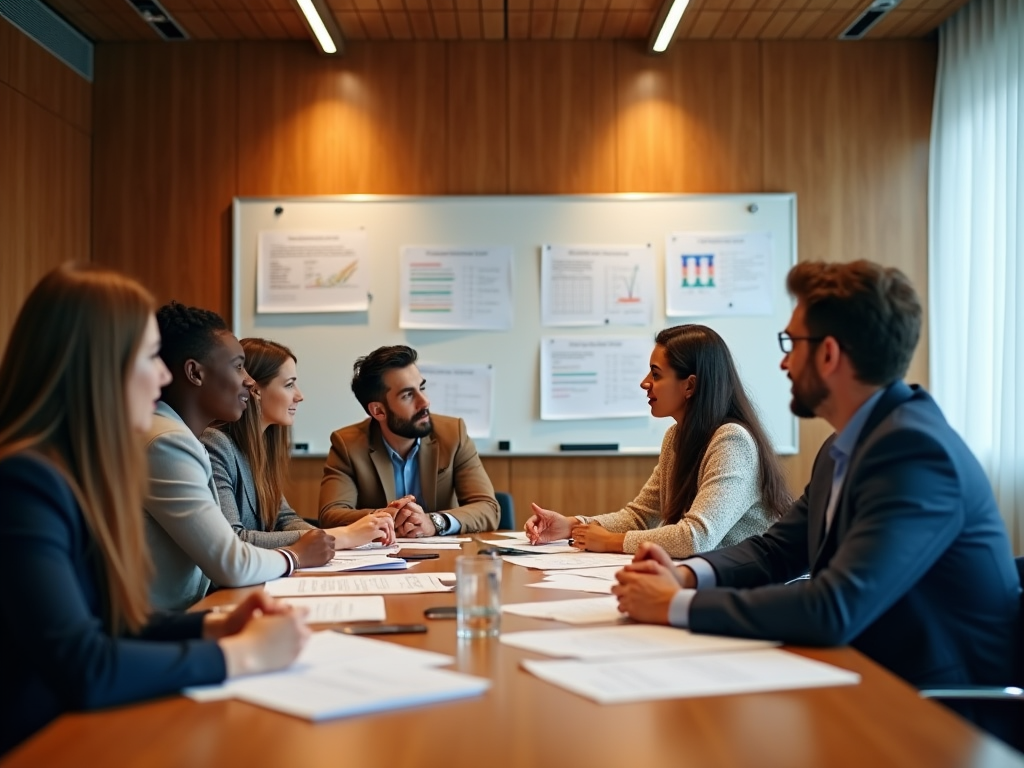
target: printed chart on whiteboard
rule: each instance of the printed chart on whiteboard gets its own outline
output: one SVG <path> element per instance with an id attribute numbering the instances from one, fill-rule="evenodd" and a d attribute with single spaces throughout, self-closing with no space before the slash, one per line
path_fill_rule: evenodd
<path id="1" fill-rule="evenodd" d="M 774 274 L 772 237 L 770 232 L 673 232 L 666 239 L 666 314 L 670 316 L 744 316 L 771 315 L 773 311 Z"/>
<path id="2" fill-rule="evenodd" d="M 541 419 L 546 420 L 639 417 L 648 415 L 648 406 L 639 386 L 644 373 L 649 367 L 649 358 L 652 345 L 650 339 L 639 337 L 606 337 L 600 338 L 569 336 L 543 338 L 541 344 Z"/>
<path id="3" fill-rule="evenodd" d="M 653 248 L 649 245 L 569 245 L 547 244 L 541 249 L 542 326 L 581 326 L 622 325 L 647 326 L 652 322 L 655 288 Z"/>

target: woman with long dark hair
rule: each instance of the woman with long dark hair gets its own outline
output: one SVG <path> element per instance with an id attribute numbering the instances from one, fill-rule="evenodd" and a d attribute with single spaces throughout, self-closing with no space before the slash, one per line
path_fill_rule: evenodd
<path id="1" fill-rule="evenodd" d="M 0 578 L 6 587 L 0 618 L 8 659 L 0 672 L 0 686 L 9 705 L 0 721 L 0 754 L 66 711 L 111 706 L 174 693 L 185 687 L 222 682 L 226 677 L 287 667 L 297 656 L 309 634 L 300 614 L 260 593 L 245 600 L 231 613 L 154 614 L 150 606 L 149 588 L 153 570 L 144 532 L 142 501 L 147 475 L 144 441 L 163 387 L 172 377 L 159 357 L 160 339 L 151 296 L 135 281 L 111 271 L 66 265 L 47 274 L 28 296 L 15 322 L 0 367 L 0 493 L 3 534 L 0 538 Z"/>
<path id="2" fill-rule="evenodd" d="M 641 382 L 654 417 L 670 417 L 676 422 L 665 433 L 658 464 L 636 499 L 617 512 L 595 516 L 580 514 L 568 517 L 533 504 L 534 515 L 526 522 L 526 534 L 535 544 L 571 537 L 575 547 L 592 551 L 634 553 L 642 540 L 660 544 L 673 557 L 683 557 L 725 546 L 765 531 L 788 508 L 791 498 L 774 451 L 739 378 L 727 345 L 715 331 L 703 325 L 688 324 L 662 330 L 656 337 L 648 374 Z"/>
<path id="3" fill-rule="evenodd" d="M 272 341 L 258 338 L 241 339 L 246 371 L 254 382 L 250 404 L 238 421 L 220 424 L 205 431 L 201 438 L 209 453 L 222 512 L 242 540 L 260 547 L 275 548 L 292 545 L 312 527 L 288 503 L 283 493 L 290 459 L 290 431 L 298 404 L 304 400 L 297 381 L 297 358 L 287 347 Z M 331 528 L 326 532 L 334 537 L 336 550 L 352 548 L 377 540 L 386 545 L 394 542 L 394 521 L 389 514 L 364 516 L 350 525 Z"/>

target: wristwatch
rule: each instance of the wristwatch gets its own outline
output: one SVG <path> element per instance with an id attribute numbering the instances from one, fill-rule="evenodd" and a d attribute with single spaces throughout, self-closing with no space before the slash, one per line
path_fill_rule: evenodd
<path id="1" fill-rule="evenodd" d="M 445 515 L 435 512 L 431 512 L 426 514 L 434 526 L 438 535 L 444 535 L 444 534 L 448 527 L 449 521 Z"/>

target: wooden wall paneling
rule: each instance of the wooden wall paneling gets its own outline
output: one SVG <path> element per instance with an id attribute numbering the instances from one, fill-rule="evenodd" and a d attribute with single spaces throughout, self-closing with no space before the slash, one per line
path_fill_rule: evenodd
<path id="1" fill-rule="evenodd" d="M 722 193 L 762 191 L 761 80 L 756 77 L 760 56 L 757 42 L 690 42 L 674 46 L 665 56 L 651 57 L 635 45 L 616 43 L 616 143 L 617 191 L 626 192 Z"/>
<path id="2" fill-rule="evenodd" d="M 517 458 L 510 460 L 511 488 L 516 510 L 517 520 L 521 526 L 531 513 L 531 502 L 567 515 L 595 515 L 618 510 L 635 498 L 657 464 L 657 457 L 649 456 L 573 457 Z"/>
<path id="3" fill-rule="evenodd" d="M 236 190 L 237 57 L 235 43 L 98 45 L 96 52 L 93 211 L 93 259 L 137 276 L 163 302 L 173 299 L 230 315 L 230 205 Z"/>
<path id="4" fill-rule="evenodd" d="M 503 42 L 451 43 L 446 46 L 448 83 L 446 112 L 447 172 L 446 193 L 451 194 L 504 194 L 508 192 L 509 174 L 508 76 L 506 47 Z"/>
<path id="5" fill-rule="evenodd" d="M 0 208 L 0 268 L 4 276 L 0 283 L 0 350 L 6 347 L 6 340 L 24 298 L 44 273 L 66 261 L 89 262 L 90 200 L 90 141 L 88 136 L 6 84 L 0 83 L 0 148 Z"/>
<path id="6" fill-rule="evenodd" d="M 16 34 L 15 29 L 6 19 L 0 17 L 0 83 L 10 83 L 10 69 L 11 51 L 14 45 L 11 38 Z"/>
<path id="7" fill-rule="evenodd" d="M 9 64 L 8 81 L 11 86 L 44 108 L 75 126 L 85 134 L 92 133 L 91 98 L 92 87 L 89 82 L 36 42 L 16 29 L 12 28 L 8 45 L 1 46 L 8 49 Z"/>
<path id="8" fill-rule="evenodd" d="M 506 42 L 509 65 L 509 193 L 514 194 L 570 194 L 615 192 L 614 42 Z"/>
<path id="9" fill-rule="evenodd" d="M 290 478 L 284 490 L 285 497 L 300 516 L 314 519 L 318 518 L 319 504 L 319 489 L 325 461 L 324 457 L 293 457 L 290 464 Z"/>
<path id="10" fill-rule="evenodd" d="M 862 257 L 898 267 L 910 277 L 927 303 L 927 167 L 931 110 L 938 48 L 933 41 L 861 42 L 856 44 L 764 42 L 761 72 L 764 91 L 764 191 L 796 191 L 798 199 L 798 250 L 800 260 L 847 261 Z M 815 420 L 801 424 L 800 467 L 790 475 L 799 484 L 807 480 L 816 450 L 831 430 L 823 421 Z M 927 384 L 927 328 L 908 373 L 908 380 Z"/>
<path id="11" fill-rule="evenodd" d="M 447 184 L 445 46 L 436 42 L 380 43 L 370 45 L 352 44 L 340 60 L 319 56 L 306 43 L 261 43 L 240 45 L 238 132 L 239 193 L 244 196 L 365 193 L 388 194 L 442 194 Z"/>

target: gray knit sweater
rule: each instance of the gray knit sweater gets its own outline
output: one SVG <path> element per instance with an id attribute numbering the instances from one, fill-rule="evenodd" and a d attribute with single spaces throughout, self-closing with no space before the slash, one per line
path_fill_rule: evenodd
<path id="1" fill-rule="evenodd" d="M 661 510 L 669 502 L 675 458 L 674 444 L 676 424 L 669 428 L 664 437 L 658 464 L 636 498 L 619 511 L 587 518 L 613 532 L 625 532 L 624 552 L 634 553 L 642 541 L 651 541 L 660 545 L 674 558 L 684 557 L 737 543 L 748 537 L 763 533 L 772 523 L 760 497 L 758 456 L 756 444 L 747 430 L 738 424 L 728 423 L 718 428 L 713 435 L 699 469 L 697 494 L 691 506 L 675 524 L 661 526 Z"/>

